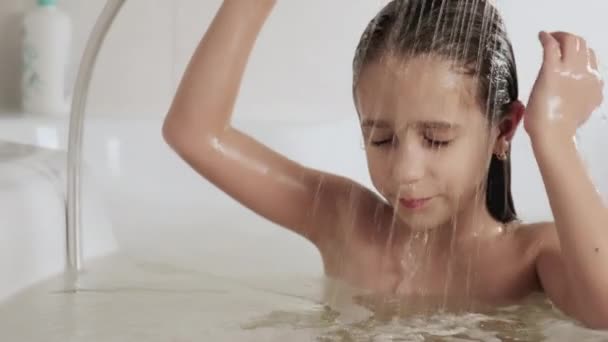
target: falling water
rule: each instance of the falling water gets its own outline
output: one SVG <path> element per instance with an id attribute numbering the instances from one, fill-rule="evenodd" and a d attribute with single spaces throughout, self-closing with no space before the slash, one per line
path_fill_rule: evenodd
<path id="1" fill-rule="evenodd" d="M 387 35 L 387 42 L 391 49 L 391 56 L 402 56 L 401 67 L 404 74 L 408 72 L 408 58 L 420 54 L 432 54 L 436 51 L 459 66 L 459 61 L 468 60 L 470 55 L 476 56 L 473 68 L 475 77 L 487 78 L 490 95 L 485 104 L 488 118 L 488 133 L 490 127 L 498 124 L 503 106 L 513 101 L 507 91 L 508 81 L 506 77 L 509 63 L 504 55 L 496 54 L 488 60 L 488 51 L 495 51 L 505 48 L 496 37 L 497 32 L 505 29 L 496 23 L 497 15 L 490 6 L 485 6 L 481 23 L 476 22 L 476 17 L 470 13 L 477 11 L 485 2 L 481 0 L 463 1 L 451 21 L 445 19 L 450 15 L 449 0 L 420 0 L 421 7 L 432 6 L 438 14 L 430 38 L 430 44 L 424 40 L 428 38 L 428 19 L 420 12 L 412 11 L 407 2 L 402 1 L 395 19 L 404 26 L 388 24 L 385 28 L 380 20 L 370 27 L 372 32 L 379 27 L 384 30 L 392 29 Z M 402 247 L 400 264 L 402 269 L 402 279 L 396 288 L 398 293 L 410 291 L 423 293 L 427 290 L 412 283 L 418 275 L 428 272 L 434 257 L 432 249 L 433 239 L 438 235 L 433 230 L 422 233 L 416 231 Z M 475 296 L 472 287 L 472 279 L 476 277 L 477 270 L 473 265 L 479 256 L 480 245 L 477 241 L 474 250 L 469 255 L 466 261 L 466 300 L 472 300 Z M 393 127 L 394 143 L 388 154 L 389 163 L 397 163 L 403 150 L 399 146 L 411 133 L 411 127 L 402 128 L 406 133 L 401 132 L 402 127 Z M 372 47 L 370 54 L 378 54 L 376 46 L 371 41 L 373 34 L 368 33 L 364 38 L 355 69 L 355 83 L 358 82 L 358 73 L 368 53 L 368 49 Z M 445 229 L 451 229 L 450 259 L 454 258 L 455 240 L 460 222 L 458 215 L 454 215 Z M 453 265 L 449 261 L 443 291 L 444 307 L 452 289 Z M 385 247 L 387 250 L 393 248 L 394 231 L 399 225 L 395 222 L 402 219 L 395 213 L 389 227 L 388 240 Z M 485 206 L 485 186 L 475 192 L 472 201 L 478 209 Z M 473 215 L 472 221 L 467 223 L 475 227 L 486 224 L 478 215 Z M 608 119 L 605 110 L 600 110 L 600 117 L 604 124 Z M 415 245 L 425 248 L 424 253 L 413 253 Z M 501 194 L 503 203 L 509 203 L 507 191 Z M 389 203 L 393 203 L 396 212 L 399 205 L 395 199 L 386 199 Z M 506 223 L 496 231 L 506 232 L 508 224 Z M 482 70 L 488 62 L 489 74 L 484 75 Z M 435 154 L 442 154 L 442 148 L 437 145 Z M 493 144 L 488 142 L 489 147 L 488 154 L 492 153 Z M 385 108 L 374 108 L 375 112 L 382 113 Z M 457 202 L 456 207 L 467 206 L 466 203 Z M 371 141 L 369 137 L 363 145 L 367 147 Z M 392 85 L 383 84 L 380 88 L 385 89 Z M 387 56 L 381 55 L 379 60 L 383 61 Z M 496 103 L 496 109 L 492 109 L 491 103 Z M 450 108 L 446 105 L 445 112 L 449 113 Z M 425 238 L 420 241 L 421 233 Z M 400 53 L 400 49 L 404 49 L 405 53 Z M 389 250 L 384 255 L 391 255 Z"/>

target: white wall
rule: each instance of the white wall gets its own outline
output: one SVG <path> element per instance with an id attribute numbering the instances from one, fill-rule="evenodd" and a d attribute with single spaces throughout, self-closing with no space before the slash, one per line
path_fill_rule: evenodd
<path id="1" fill-rule="evenodd" d="M 350 89 L 350 66 L 355 45 L 365 24 L 386 0 L 280 0 L 261 37 L 252 57 L 239 102 L 240 115 L 252 115 L 299 119 L 309 116 L 347 116 L 353 113 Z M 221 0 L 128 0 L 116 21 L 101 54 L 90 99 L 91 108 L 106 115 L 122 115 L 126 113 L 142 115 L 163 115 L 190 56 L 220 4 Z M 521 80 L 522 98 L 526 98 L 540 63 L 540 50 L 536 33 L 541 29 L 558 30 L 571 30 L 588 38 L 604 61 L 608 56 L 608 42 L 602 38 L 604 16 L 608 11 L 608 2 L 599 0 L 585 0 L 574 2 L 566 0 L 499 0 L 497 4 L 502 7 L 515 45 Z M 0 29 L 5 33 L 0 38 L 0 107 L 14 106 L 18 103 L 16 86 L 19 75 L 19 15 L 35 0 L 3 0 L 0 4 Z M 74 51 L 70 76 L 73 80 L 78 60 L 94 22 L 106 1 L 100 0 L 58 0 L 74 21 Z"/>
<path id="2" fill-rule="evenodd" d="M 368 19 L 369 14 L 379 8 L 381 1 L 316 1 L 282 1 L 269 21 L 252 56 L 237 109 L 242 115 L 269 116 L 282 119 L 304 119 L 311 116 L 325 117 L 351 115 L 353 111 L 350 95 L 350 62 L 357 39 Z M 123 104 L 119 108 L 132 112 L 163 114 L 192 52 L 211 20 L 221 1 L 178 1 L 171 3 L 164 0 L 148 2 L 135 0 L 127 3 L 108 42 L 108 48 L 101 61 L 106 70 L 115 67 L 112 73 L 99 72 L 93 98 L 96 107 L 105 108 L 105 104 Z M 143 13 L 149 14 L 151 18 L 140 22 L 141 27 L 135 28 L 130 18 L 139 17 Z M 349 8 L 349 16 L 344 16 L 340 14 L 346 3 Z M 114 87 L 119 74 L 121 87 Z M 122 51 L 118 55 L 112 51 Z M 143 90 L 142 85 L 150 85 Z M 117 38 L 119 32 L 124 35 Z"/>
<path id="3" fill-rule="evenodd" d="M 350 97 L 350 62 L 356 41 L 368 18 L 384 1 L 379 0 L 339 1 L 292 1 L 282 1 L 267 27 L 253 56 L 240 103 L 251 113 L 253 108 L 262 115 L 298 117 L 315 113 L 322 115 L 343 115 L 352 113 Z M 159 116 L 164 114 L 176 85 L 194 48 L 210 22 L 221 0 L 129 0 L 118 17 L 101 54 L 90 99 L 92 108 L 105 114 L 136 113 Z M 18 94 L 13 85 L 17 84 L 19 34 L 17 26 L 19 12 L 30 7 L 25 0 L 4 0 L 0 6 L 0 23 L 5 18 L 15 18 L 3 25 L 10 40 L 0 45 L 2 62 L 8 72 L 0 72 L 0 83 L 11 89 L 0 99 L 0 105 L 16 106 Z M 88 34 L 105 1 L 99 0 L 60 0 L 60 4 L 74 19 L 75 60 L 81 54 Z M 292 103 L 306 104 L 307 108 L 297 112 Z M 349 16 L 340 14 L 347 7 Z M 71 69 L 72 79 L 76 66 L 75 62 Z"/>

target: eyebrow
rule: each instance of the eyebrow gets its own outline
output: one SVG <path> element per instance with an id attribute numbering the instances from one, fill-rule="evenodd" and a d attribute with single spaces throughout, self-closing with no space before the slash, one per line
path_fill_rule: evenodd
<path id="1" fill-rule="evenodd" d="M 421 122 L 417 124 L 419 125 L 426 129 L 438 129 L 442 130 L 457 129 L 461 126 L 460 125 L 453 123 L 442 121 L 430 121 L 426 122 Z"/>
<path id="2" fill-rule="evenodd" d="M 388 122 L 383 120 L 365 119 L 364 119 L 361 124 L 362 127 L 367 128 L 371 127 L 380 128 L 390 128 L 391 124 Z"/>
<path id="3" fill-rule="evenodd" d="M 444 121 L 421 121 L 416 123 L 413 125 L 427 129 L 441 129 L 445 130 L 452 129 L 458 129 L 460 125 Z M 384 120 L 364 119 L 360 125 L 364 128 L 371 128 L 371 127 L 375 128 L 386 129 L 392 127 L 392 126 L 389 122 Z"/>

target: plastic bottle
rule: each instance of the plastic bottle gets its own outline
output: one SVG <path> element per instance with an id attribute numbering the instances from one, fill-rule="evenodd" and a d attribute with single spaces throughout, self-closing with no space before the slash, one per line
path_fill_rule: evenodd
<path id="1" fill-rule="evenodd" d="M 72 28 L 70 17 L 57 7 L 57 0 L 37 0 L 37 7 L 25 15 L 24 23 L 23 49 L 22 100 L 22 109 L 29 114 L 43 114 L 48 115 L 67 114 L 69 110 L 69 103 L 66 97 L 66 82 L 68 61 L 70 54 Z"/>

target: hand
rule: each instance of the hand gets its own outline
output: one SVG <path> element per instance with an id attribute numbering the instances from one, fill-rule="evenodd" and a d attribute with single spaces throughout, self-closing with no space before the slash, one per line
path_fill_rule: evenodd
<path id="1" fill-rule="evenodd" d="M 583 38 L 564 32 L 557 32 L 553 33 L 541 32 L 539 37 L 544 49 L 543 63 L 538 77 L 533 87 L 524 118 L 524 126 L 530 137 L 534 139 L 546 136 L 565 138 L 572 138 L 576 134 L 576 130 L 589 118 L 592 112 L 598 108 L 603 99 L 602 91 L 604 83 L 598 71 L 597 59 L 594 51 L 587 47 L 587 43 Z"/>

